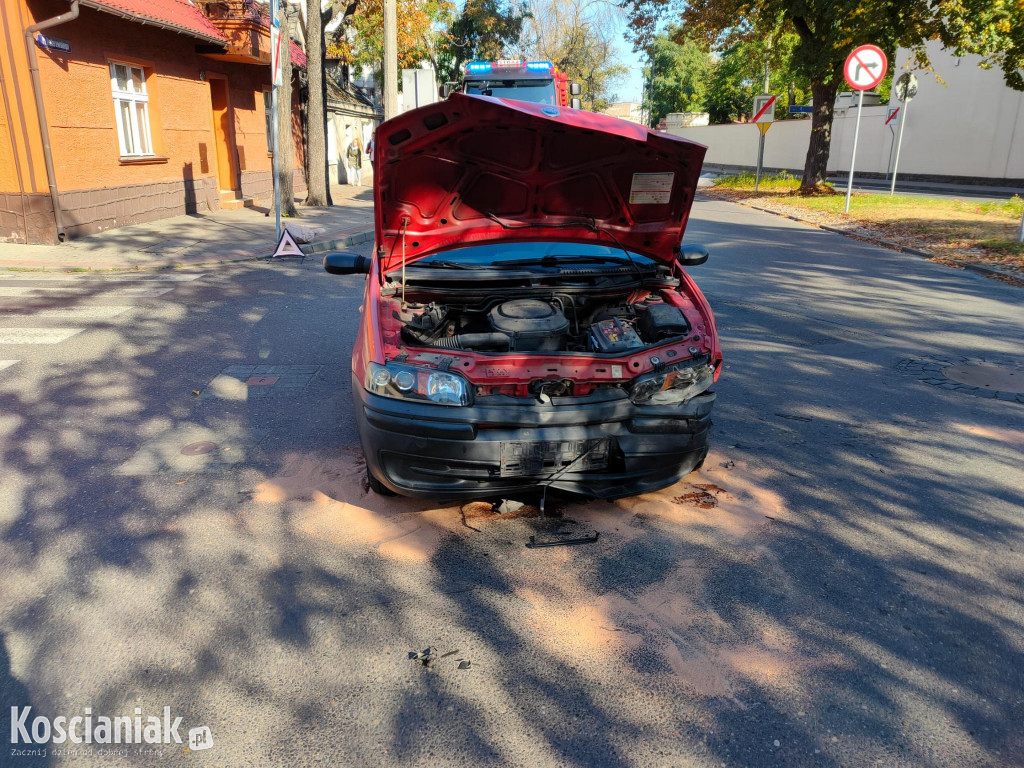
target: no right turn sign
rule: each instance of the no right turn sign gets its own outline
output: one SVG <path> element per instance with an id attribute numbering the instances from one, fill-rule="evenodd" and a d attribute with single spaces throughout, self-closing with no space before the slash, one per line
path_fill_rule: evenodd
<path id="1" fill-rule="evenodd" d="M 883 51 L 875 45 L 862 45 L 852 51 L 846 61 L 844 68 L 845 79 L 851 88 L 858 90 L 869 90 L 879 84 L 885 76 L 887 69 L 887 59 Z"/>

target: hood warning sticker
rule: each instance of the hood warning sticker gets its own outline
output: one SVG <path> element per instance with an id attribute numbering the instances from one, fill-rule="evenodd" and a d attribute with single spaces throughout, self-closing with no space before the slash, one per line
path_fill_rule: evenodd
<path id="1" fill-rule="evenodd" d="M 666 204 L 670 202 L 671 192 L 674 179 L 674 171 L 664 173 L 634 173 L 630 191 L 629 204 Z"/>

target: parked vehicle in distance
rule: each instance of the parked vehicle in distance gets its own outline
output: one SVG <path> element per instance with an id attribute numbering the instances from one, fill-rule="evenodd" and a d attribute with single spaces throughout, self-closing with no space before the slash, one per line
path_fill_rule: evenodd
<path id="1" fill-rule="evenodd" d="M 497 61 L 473 61 L 464 65 L 462 83 L 451 83 L 446 86 L 445 98 L 453 91 L 471 95 L 479 95 L 580 109 L 582 104 L 578 97 L 581 92 L 579 84 L 569 82 L 567 75 L 548 61 L 501 60 Z"/>
<path id="2" fill-rule="evenodd" d="M 590 497 L 617 498 L 666 487 L 699 466 L 707 452 L 715 383 L 723 359 L 711 308 L 685 269 L 708 259 L 703 246 L 680 246 L 705 153 L 703 146 L 607 116 L 550 106 L 454 94 L 448 100 L 406 113 L 379 126 L 376 136 L 375 249 L 371 257 L 332 252 L 323 261 L 330 274 L 367 274 L 362 313 L 352 358 L 352 388 L 356 419 L 371 488 L 379 492 L 446 498 L 510 497 L 545 486 Z"/>

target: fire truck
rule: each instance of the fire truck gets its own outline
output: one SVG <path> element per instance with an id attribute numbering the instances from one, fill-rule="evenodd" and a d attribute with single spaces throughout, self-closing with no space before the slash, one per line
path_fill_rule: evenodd
<path id="1" fill-rule="evenodd" d="M 482 95 L 580 109 L 581 103 L 579 96 L 581 89 L 579 83 L 570 83 L 566 74 L 560 71 L 549 61 L 498 60 L 493 62 L 483 61 L 473 61 L 465 65 L 462 82 L 458 84 L 449 83 L 446 89 L 446 98 L 454 89 L 467 94 Z"/>

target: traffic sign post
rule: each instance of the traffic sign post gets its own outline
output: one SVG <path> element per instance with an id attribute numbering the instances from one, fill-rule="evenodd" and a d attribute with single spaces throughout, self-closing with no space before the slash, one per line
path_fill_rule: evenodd
<path id="1" fill-rule="evenodd" d="M 890 154 L 887 163 L 887 170 L 886 179 L 888 179 L 891 171 L 892 166 L 893 152 L 895 148 L 895 125 L 899 120 L 900 107 L 890 107 L 887 110 L 885 125 L 889 126 L 891 135 L 890 150 Z"/>
<path id="2" fill-rule="evenodd" d="M 279 0 L 271 0 L 270 4 L 271 60 L 271 110 L 272 116 L 271 120 L 272 166 L 274 195 L 276 238 L 280 242 L 282 234 L 281 228 L 280 190 L 279 186 L 278 117 L 278 90 L 282 80 L 282 70 L 280 57 L 282 47 L 279 14 Z"/>
<path id="3" fill-rule="evenodd" d="M 759 183 L 763 162 L 765 135 L 774 119 L 774 110 L 777 96 L 769 94 L 755 96 L 754 103 L 754 113 L 753 122 L 757 124 L 760 133 L 755 181 L 755 194 L 759 189 Z"/>
<path id="4" fill-rule="evenodd" d="M 900 150 L 902 144 L 903 132 L 906 121 L 906 113 L 909 107 L 909 102 L 916 96 L 918 89 L 918 82 L 916 76 L 906 71 L 897 80 L 894 88 L 897 99 L 903 103 L 902 111 L 898 109 L 900 127 L 890 189 L 890 196 L 894 195 Z"/>
<path id="5" fill-rule="evenodd" d="M 844 69 L 845 78 L 850 87 L 860 91 L 853 149 L 850 167 L 844 212 L 849 213 L 856 154 L 858 142 L 864 91 L 877 86 L 885 76 L 887 68 L 887 58 L 881 49 L 873 45 L 862 45 L 852 51 L 845 62 Z"/>

